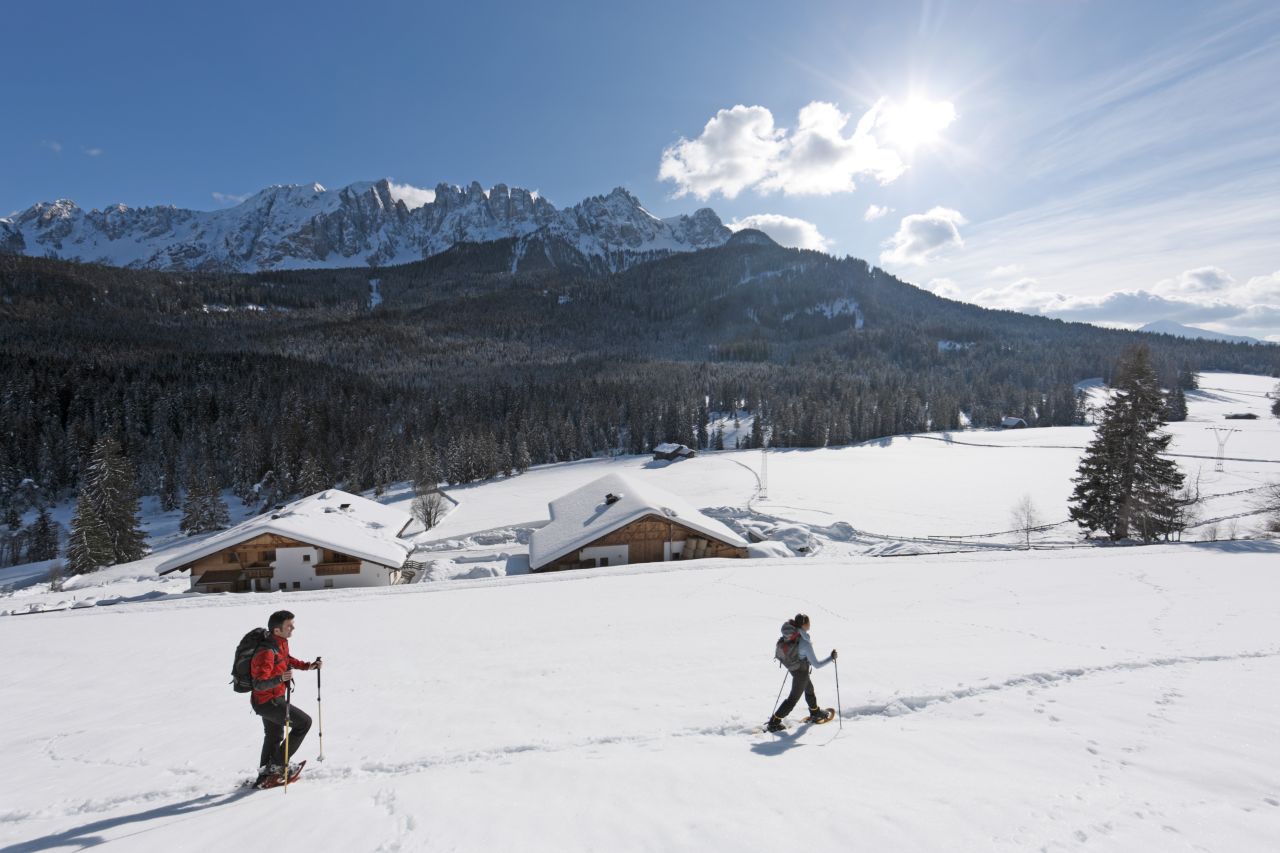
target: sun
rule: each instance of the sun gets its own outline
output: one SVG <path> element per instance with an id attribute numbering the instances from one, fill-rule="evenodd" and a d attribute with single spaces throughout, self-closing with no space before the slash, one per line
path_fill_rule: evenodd
<path id="1" fill-rule="evenodd" d="M 884 141 L 905 153 L 910 153 L 937 140 L 943 130 L 955 120 L 957 114 L 953 104 L 948 101 L 933 101 L 917 97 L 913 97 L 901 103 L 891 103 L 887 105 L 878 124 L 883 131 Z"/>

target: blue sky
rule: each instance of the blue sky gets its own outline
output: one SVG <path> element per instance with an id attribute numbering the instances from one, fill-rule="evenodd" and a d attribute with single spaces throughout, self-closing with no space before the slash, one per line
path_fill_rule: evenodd
<path id="1" fill-rule="evenodd" d="M 315 3 L 25 3 L 6 9 L 0 47 L 8 72 L 0 147 L 0 213 L 65 196 L 84 206 L 166 204 L 213 210 L 270 184 L 319 182 L 330 188 L 386 176 L 406 185 L 501 182 L 537 190 L 559 206 L 623 185 L 662 217 L 710 205 L 728 222 L 760 225 L 784 241 L 862 257 L 924 287 L 982 304 L 1105 323 L 1134 324 L 1162 318 L 1280 340 L 1280 97 L 1280 7 L 1273 3 L 1018 1 L 999 2 L 769 3 Z"/>

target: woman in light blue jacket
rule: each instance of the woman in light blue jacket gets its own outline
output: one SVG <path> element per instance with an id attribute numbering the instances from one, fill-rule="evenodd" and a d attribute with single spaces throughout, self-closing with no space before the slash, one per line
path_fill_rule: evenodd
<path id="1" fill-rule="evenodd" d="M 837 651 L 833 649 L 829 657 L 820 660 L 815 652 L 808 635 L 810 620 L 807 615 L 800 613 L 783 625 L 781 638 L 778 643 L 778 659 L 784 663 L 792 677 L 792 687 L 790 693 L 765 725 L 768 731 L 775 732 L 785 728 L 782 721 L 793 709 L 803 694 L 811 712 L 806 722 L 826 723 L 835 715 L 831 712 L 818 707 L 815 690 L 810 677 L 810 666 L 821 668 L 837 658 Z"/>

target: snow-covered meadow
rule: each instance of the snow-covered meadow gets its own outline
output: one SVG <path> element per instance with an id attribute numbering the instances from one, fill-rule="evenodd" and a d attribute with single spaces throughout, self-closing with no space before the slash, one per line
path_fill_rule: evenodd
<path id="1" fill-rule="evenodd" d="M 75 849 L 106 843 L 119 850 L 772 850 L 797 844 L 811 850 L 1273 850 L 1280 826 L 1280 541 L 1232 539 L 1258 530 L 1257 488 L 1280 477 L 1278 427 L 1267 412 L 1273 379 L 1206 373 L 1171 449 L 1210 500 L 1182 545 L 1085 548 L 1067 524 L 1036 533 L 1037 551 L 1012 550 L 1010 507 L 1029 494 L 1049 525 L 1062 520 L 1086 428 L 902 436 L 851 448 L 770 452 L 766 496 L 760 496 L 761 453 L 728 451 L 668 464 L 630 456 L 536 468 L 518 477 L 448 490 L 456 507 L 418 543 L 432 582 L 382 589 L 196 596 L 183 577 L 154 578 L 155 557 L 71 581 L 60 593 L 37 581 L 43 567 L 7 570 L 13 587 L 0 601 L 0 645 L 10 651 L 1 687 L 0 851 Z M 547 500 L 614 470 L 679 493 L 724 521 L 776 537 L 807 556 L 662 564 L 521 576 L 528 531 L 545 520 Z M 226 682 L 235 641 L 280 606 L 297 613 L 296 656 L 325 656 L 325 762 L 318 762 L 315 729 L 299 755 L 310 761 L 303 782 L 288 792 L 238 789 L 256 763 L 262 727 Z M 811 615 L 816 646 L 841 649 L 839 702 L 833 666 L 815 673 L 820 703 L 840 708 L 843 726 L 795 727 L 778 737 L 755 731 L 773 708 L 782 676 L 770 657 L 780 622 L 800 609 Z M 1233 426 L 1224 473 L 1214 473 L 1212 426 Z M 171 518 L 148 513 L 152 542 L 176 540 Z M 297 703 L 316 716 L 315 678 L 302 672 Z M 1258 421 L 1223 421 L 1234 411 L 1256 411 Z"/>
<path id="2" fill-rule="evenodd" d="M 798 843 L 811 850 L 1270 850 L 1280 833 L 1280 636 L 1280 543 L 1261 541 L 1110 549 L 699 563 L 282 596 L 218 596 L 0 619 L 0 641 L 11 653 L 2 688 L 0 850 L 77 849 L 106 841 L 121 850 L 773 850 Z M 315 730 L 299 756 L 311 760 L 303 781 L 287 793 L 237 790 L 255 763 L 262 728 L 226 682 L 233 643 L 281 603 L 298 615 L 293 648 L 302 658 L 324 655 L 324 763 L 318 763 Z M 840 648 L 840 726 L 800 727 L 778 736 L 752 732 L 770 712 L 781 677 L 770 656 L 778 624 L 797 609 L 809 612 L 819 648 Z M 821 703 L 837 705 L 833 666 L 815 674 Z M 316 681 L 303 672 L 296 702 L 314 713 Z"/>

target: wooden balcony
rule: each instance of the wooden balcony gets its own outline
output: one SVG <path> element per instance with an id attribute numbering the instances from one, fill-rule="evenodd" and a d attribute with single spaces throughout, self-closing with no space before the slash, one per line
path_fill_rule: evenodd
<path id="1" fill-rule="evenodd" d="M 329 562 L 317 563 L 315 566 L 315 575 L 319 577 L 338 575 L 359 574 L 361 563 L 358 561 Z"/>

